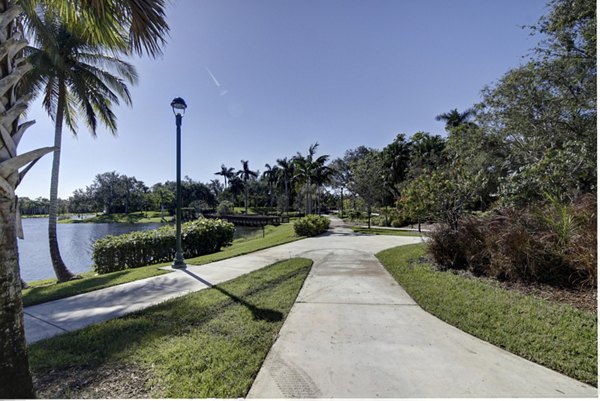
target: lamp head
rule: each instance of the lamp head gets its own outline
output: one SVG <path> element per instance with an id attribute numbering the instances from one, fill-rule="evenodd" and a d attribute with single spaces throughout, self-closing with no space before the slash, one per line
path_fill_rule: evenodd
<path id="1" fill-rule="evenodd" d="M 186 110 L 187 106 L 184 100 L 180 97 L 177 98 L 176 98 L 171 102 L 171 106 L 175 115 L 184 115 Z"/>

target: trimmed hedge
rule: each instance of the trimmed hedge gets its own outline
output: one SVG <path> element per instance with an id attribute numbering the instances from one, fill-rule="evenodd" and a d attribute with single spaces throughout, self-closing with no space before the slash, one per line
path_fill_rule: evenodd
<path id="1" fill-rule="evenodd" d="M 134 232 L 116 236 L 109 235 L 98 240 L 92 245 L 94 266 L 95 271 L 101 274 L 159 263 L 173 261 L 176 250 L 175 226 L 166 226 L 155 230 Z M 182 224 L 182 247 L 185 259 L 219 251 L 221 247 L 231 245 L 235 229 L 233 224 L 219 220 L 201 219 Z"/>
<path id="2" fill-rule="evenodd" d="M 294 227 L 295 233 L 299 236 L 305 236 L 309 237 L 318 235 L 326 231 L 329 227 L 330 221 L 326 217 L 315 215 L 309 215 L 294 222 Z"/>

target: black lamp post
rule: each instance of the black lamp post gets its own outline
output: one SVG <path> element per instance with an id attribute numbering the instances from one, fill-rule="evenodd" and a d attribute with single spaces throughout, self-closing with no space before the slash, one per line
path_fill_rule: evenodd
<path id="1" fill-rule="evenodd" d="M 181 189 L 181 128 L 182 118 L 187 106 L 184 100 L 178 97 L 171 102 L 171 106 L 175 115 L 176 119 L 177 145 L 176 189 L 176 252 L 175 259 L 172 265 L 173 268 L 187 268 L 183 257 L 181 235 L 182 206 Z"/>

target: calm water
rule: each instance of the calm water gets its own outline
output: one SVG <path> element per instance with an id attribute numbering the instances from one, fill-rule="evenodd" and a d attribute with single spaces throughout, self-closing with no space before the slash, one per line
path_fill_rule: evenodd
<path id="1" fill-rule="evenodd" d="M 160 227 L 161 223 L 128 224 L 124 223 L 80 223 L 76 224 L 57 224 L 57 230 L 58 240 L 62 258 L 72 273 L 80 273 L 92 270 L 91 246 L 94 241 L 106 235 L 117 235 L 135 231 L 143 231 Z M 31 281 L 55 277 L 51 262 L 48 241 L 48 220 L 43 218 L 23 219 L 23 228 L 25 240 L 18 240 L 21 274 L 24 281 Z M 236 227 L 236 232 L 234 238 L 255 235 L 260 229 L 245 227 Z"/>

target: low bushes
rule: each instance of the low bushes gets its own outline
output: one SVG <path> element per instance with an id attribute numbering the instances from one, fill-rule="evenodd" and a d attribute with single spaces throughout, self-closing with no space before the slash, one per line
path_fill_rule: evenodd
<path id="1" fill-rule="evenodd" d="M 95 271 L 101 274 L 131 268 L 171 261 L 175 258 L 175 228 L 171 226 L 167 226 L 154 230 L 133 232 L 117 236 L 107 236 L 93 243 L 93 258 Z M 234 225 L 220 220 L 200 219 L 182 224 L 182 246 L 185 258 L 193 257 L 218 251 L 221 247 L 229 245 L 233 242 Z"/>
<path id="2" fill-rule="evenodd" d="M 465 216 L 459 220 L 457 227 L 440 226 L 431 235 L 430 251 L 437 263 L 444 268 L 457 269 L 467 269 L 476 274 L 493 276 L 502 279 L 544 283 L 564 287 L 595 286 L 597 282 L 597 259 L 596 200 L 595 196 L 586 196 L 569 205 L 562 205 L 550 198 L 550 203 L 541 209 L 501 210 L 488 217 Z"/>
<path id="3" fill-rule="evenodd" d="M 329 227 L 330 221 L 326 217 L 315 215 L 310 215 L 301 218 L 294 222 L 294 227 L 295 233 L 299 236 L 305 236 L 309 237 L 318 235 L 326 231 Z"/>

